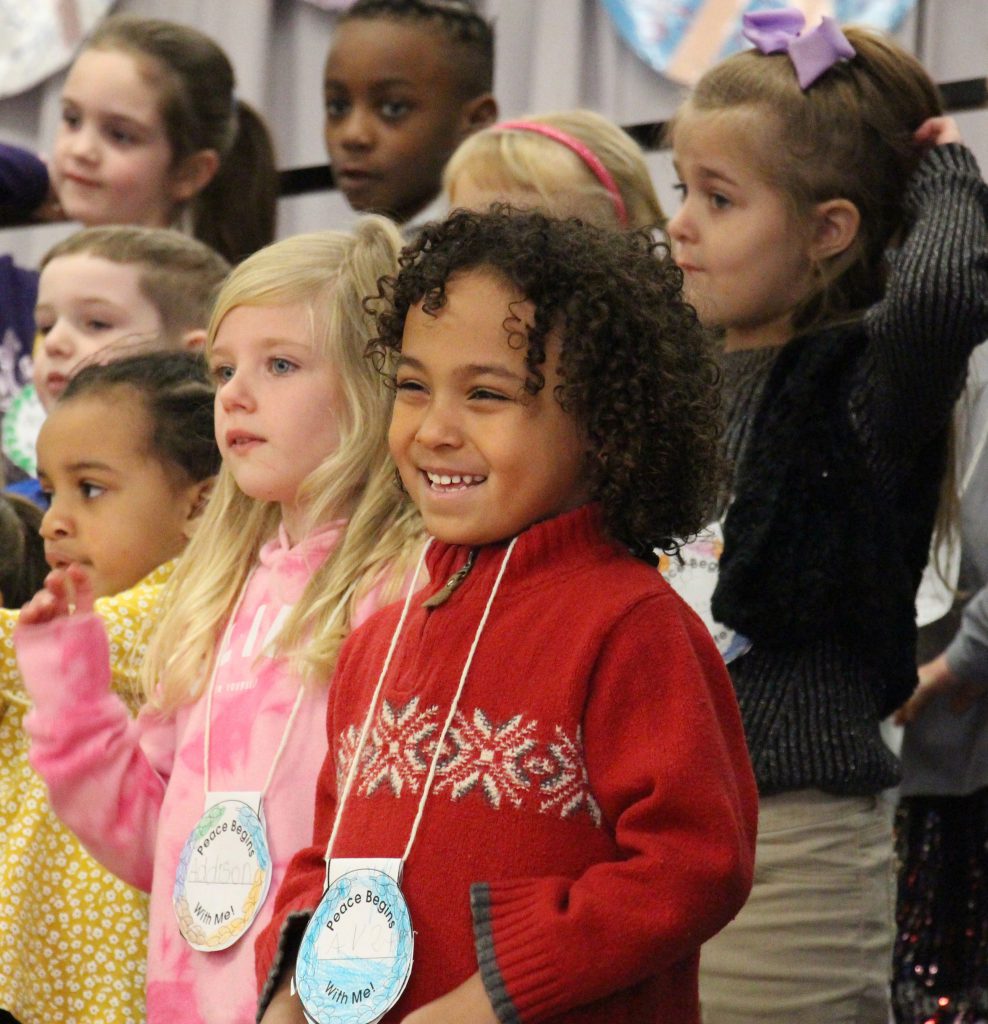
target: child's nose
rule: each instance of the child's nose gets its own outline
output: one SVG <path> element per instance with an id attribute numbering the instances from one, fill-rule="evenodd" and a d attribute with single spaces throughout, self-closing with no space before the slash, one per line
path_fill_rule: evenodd
<path id="1" fill-rule="evenodd" d="M 72 331 L 67 323 L 60 316 L 51 326 L 43 336 L 42 343 L 45 354 L 51 358 L 65 358 L 71 355 L 75 349 L 75 343 Z"/>
<path id="2" fill-rule="evenodd" d="M 675 242 L 681 242 L 687 240 L 694 232 L 694 227 L 691 215 L 684 200 L 683 204 L 667 222 L 667 231 L 671 239 Z"/>
<path id="3" fill-rule="evenodd" d="M 56 496 L 52 495 L 49 507 L 44 514 L 38 531 L 44 540 L 53 541 L 61 539 L 71 535 L 72 526 L 70 517 Z"/>
<path id="4" fill-rule="evenodd" d="M 353 149 L 363 149 L 370 148 L 374 142 L 374 123 L 372 114 L 356 104 L 338 126 L 340 143 L 345 147 Z"/>
<path id="5" fill-rule="evenodd" d="M 69 153 L 74 157 L 81 160 L 91 160 L 95 158 L 96 152 L 96 132 L 93 126 L 84 122 L 73 130 L 67 141 L 66 147 Z"/>
<path id="6" fill-rule="evenodd" d="M 218 398 L 223 409 L 228 412 L 238 410 L 252 410 L 256 405 L 255 397 L 244 373 L 235 371 L 232 375 L 219 386 L 217 393 Z"/>
<path id="7" fill-rule="evenodd" d="M 416 429 L 415 440 L 424 447 L 432 449 L 447 447 L 458 447 L 462 442 L 462 434 L 457 417 L 444 403 L 433 401 L 424 411 Z"/>

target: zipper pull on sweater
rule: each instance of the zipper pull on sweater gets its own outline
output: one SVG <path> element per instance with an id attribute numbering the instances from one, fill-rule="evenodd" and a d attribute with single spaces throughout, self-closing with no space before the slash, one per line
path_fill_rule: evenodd
<path id="1" fill-rule="evenodd" d="M 466 578 L 474 564 L 477 549 L 471 549 L 464 564 L 444 585 L 440 590 L 424 601 L 422 607 L 429 609 L 433 609 L 445 603 Z"/>

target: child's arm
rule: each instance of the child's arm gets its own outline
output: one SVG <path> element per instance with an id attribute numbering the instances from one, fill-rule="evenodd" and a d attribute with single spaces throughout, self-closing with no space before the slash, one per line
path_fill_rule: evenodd
<path id="1" fill-rule="evenodd" d="M 656 972 L 696 956 L 701 944 L 723 927 L 742 907 L 752 883 L 757 796 L 731 682 L 704 626 L 671 592 L 641 602 L 615 627 L 603 648 L 591 683 L 584 718 L 584 750 L 589 783 L 621 851 L 617 860 L 596 864 L 575 880 L 557 876 L 499 878 L 475 884 L 470 892 L 480 975 L 499 1019 L 528 1021 L 553 1017 L 635 985 Z"/>
<path id="2" fill-rule="evenodd" d="M 988 191 L 972 154 L 962 145 L 955 121 L 949 118 L 933 118 L 921 125 L 913 140 L 926 151 L 906 190 L 905 207 L 913 222 L 901 244 L 887 253 L 888 275 L 884 298 L 866 315 L 868 333 L 873 342 L 861 384 L 865 402 L 872 404 L 892 451 L 909 450 L 912 438 L 921 441 L 945 426 L 962 386 L 969 354 L 988 334 Z"/>
<path id="3" fill-rule="evenodd" d="M 932 699 L 941 694 L 948 695 L 951 707 L 958 712 L 964 711 L 976 700 L 988 691 L 988 585 L 970 599 L 964 610 L 961 628 L 946 651 L 918 669 L 919 684 L 910 698 L 895 714 L 895 724 L 904 725 L 917 719 Z"/>
<path id="4" fill-rule="evenodd" d="M 23 723 L 32 740 L 31 763 L 47 783 L 53 808 L 97 859 L 126 882 L 145 891 L 150 889 L 157 822 L 174 744 L 173 721 L 145 710 L 136 722 L 120 699 L 110 691 L 109 647 L 103 622 L 92 610 L 92 594 L 83 576 L 51 573 L 44 589 L 23 608 L 14 639 L 22 675 L 35 707 Z M 71 613 L 69 593 L 75 587 L 75 611 Z"/>

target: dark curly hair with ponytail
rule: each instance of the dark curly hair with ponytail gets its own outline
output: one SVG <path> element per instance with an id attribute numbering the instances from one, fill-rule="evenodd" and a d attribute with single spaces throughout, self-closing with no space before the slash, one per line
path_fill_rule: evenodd
<path id="1" fill-rule="evenodd" d="M 705 335 L 681 293 L 682 276 L 665 247 L 643 232 L 614 233 L 573 220 L 555 220 L 540 214 L 498 206 L 486 213 L 455 211 L 448 220 L 427 225 L 402 255 L 398 276 L 381 279 L 379 295 L 368 301 L 377 318 L 379 336 L 370 343 L 368 353 L 382 369 L 401 348 L 406 315 L 416 305 L 429 314 L 446 305 L 446 285 L 457 274 L 474 271 L 492 272 L 517 289 L 535 306 L 534 320 L 524 337 L 528 390 L 534 394 L 543 387 L 547 340 L 560 338 L 559 374 L 562 380 L 554 397 L 577 420 L 589 444 L 588 479 L 593 499 L 601 503 L 608 533 L 639 557 L 654 563 L 656 550 L 671 552 L 708 522 L 724 477 L 719 451 L 719 374 Z"/>

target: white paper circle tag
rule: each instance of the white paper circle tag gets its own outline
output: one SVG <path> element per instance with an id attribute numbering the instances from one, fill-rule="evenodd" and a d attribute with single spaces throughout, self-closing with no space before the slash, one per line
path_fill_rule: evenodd
<path id="1" fill-rule="evenodd" d="M 712 597 L 718 581 L 720 556 L 723 550 L 723 533 L 719 522 L 713 522 L 697 536 L 694 541 L 681 547 L 678 556 L 669 556 L 659 552 L 659 570 L 668 583 L 686 602 L 706 625 L 725 662 L 729 663 L 750 649 L 751 643 L 747 638 L 715 619 L 712 610 Z"/>
<path id="2" fill-rule="evenodd" d="M 249 928 L 265 900 L 271 883 L 271 858 L 262 818 L 252 807 L 240 800 L 227 799 L 210 806 L 200 819 L 183 847 L 177 870 L 173 894 L 173 904 L 181 934 L 194 949 L 207 952 L 225 949 L 234 944 Z"/>
<path id="3" fill-rule="evenodd" d="M 314 1024 L 371 1024 L 381 1018 L 398 1000 L 407 983 L 412 967 L 413 935 L 407 904 L 394 877 L 374 868 L 360 868 L 341 875 L 329 885 L 308 924 L 302 940 L 295 969 L 295 985 L 307 1019 Z"/>

